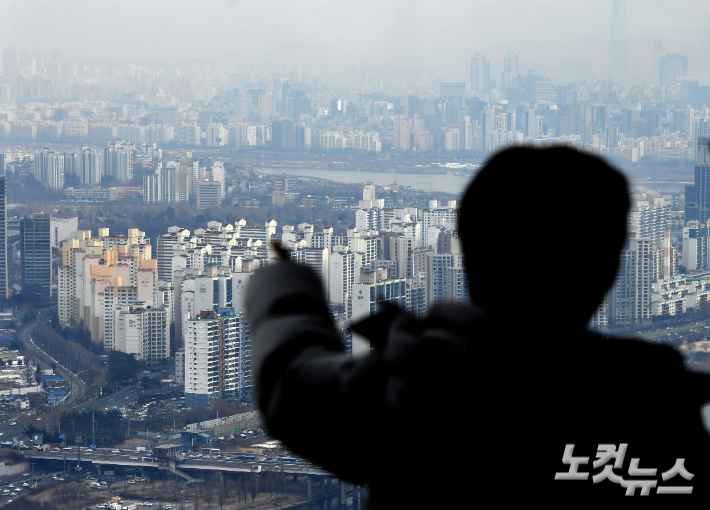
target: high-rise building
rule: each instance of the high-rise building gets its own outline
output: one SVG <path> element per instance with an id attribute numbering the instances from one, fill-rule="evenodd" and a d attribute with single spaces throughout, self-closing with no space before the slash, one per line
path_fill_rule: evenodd
<path id="1" fill-rule="evenodd" d="M 464 302 L 468 301 L 468 284 L 464 266 L 463 255 L 459 253 L 454 253 L 438 254 L 430 253 L 427 258 L 426 283 L 426 304 L 427 308 L 431 305 L 447 301 L 451 301 Z"/>
<path id="2" fill-rule="evenodd" d="M 376 189 L 375 185 L 371 182 L 366 182 L 363 187 L 363 201 L 367 202 L 371 202 L 376 200 Z"/>
<path id="3" fill-rule="evenodd" d="M 686 55 L 676 54 L 667 54 L 659 60 L 659 84 L 662 86 L 667 86 L 672 85 L 678 82 L 680 78 L 688 75 L 688 58 Z"/>
<path id="4" fill-rule="evenodd" d="M 103 290 L 103 314 L 96 314 L 94 319 L 88 313 L 89 329 L 94 330 L 93 320 L 99 323 L 94 327 L 99 330 L 103 329 L 103 337 L 99 334 L 96 338 L 103 339 L 105 350 L 119 350 L 125 353 L 130 344 L 126 343 L 125 332 L 119 343 L 117 327 L 118 327 L 118 315 L 122 312 L 130 309 L 129 306 L 139 302 L 138 293 L 136 287 L 116 285 L 101 285 L 98 290 Z M 138 352 L 137 346 L 134 352 Z M 134 349 L 129 352 L 133 353 Z"/>
<path id="5" fill-rule="evenodd" d="M 396 265 L 393 277 L 411 279 L 413 276 L 413 251 L 415 247 L 415 240 L 404 236 L 389 237 L 389 242 L 390 260 L 394 260 Z"/>
<path id="6" fill-rule="evenodd" d="M 175 356 L 175 382 L 178 386 L 182 386 L 184 392 L 185 376 L 185 352 L 184 348 L 176 349 Z"/>
<path id="7" fill-rule="evenodd" d="M 229 134 L 228 127 L 226 127 L 221 123 L 209 123 L 206 129 L 206 144 L 211 147 L 220 147 L 228 145 L 228 138 Z"/>
<path id="8" fill-rule="evenodd" d="M 162 168 L 156 168 L 155 170 L 146 172 L 143 177 L 143 199 L 144 203 L 155 203 L 162 202 Z"/>
<path id="9" fill-rule="evenodd" d="M 609 72 L 612 77 L 618 80 L 625 80 L 628 76 L 628 31 L 627 4 L 626 0 L 614 0 L 613 4 L 611 28 L 610 39 L 610 61 Z"/>
<path id="10" fill-rule="evenodd" d="M 235 294 L 235 280 L 243 278 L 239 276 L 235 279 L 231 273 L 212 276 L 208 275 L 201 275 L 181 281 L 181 304 L 180 308 L 181 320 L 197 317 L 202 310 L 217 310 L 221 308 L 235 308 L 241 312 L 244 304 L 234 302 Z"/>
<path id="11" fill-rule="evenodd" d="M 172 269 L 173 247 L 184 242 L 190 235 L 190 231 L 178 226 L 168 227 L 168 233 L 158 237 L 157 244 L 158 277 L 160 281 L 172 282 Z"/>
<path id="12" fill-rule="evenodd" d="M 503 70 L 501 84 L 502 91 L 505 91 L 511 88 L 518 86 L 519 75 L 518 62 L 518 57 L 517 53 L 511 52 L 507 52 L 503 62 Z"/>
<path id="13" fill-rule="evenodd" d="M 0 299 L 7 299 L 9 290 L 8 283 L 7 254 L 7 184 L 6 175 L 0 176 Z"/>
<path id="14" fill-rule="evenodd" d="M 665 230 L 670 228 L 671 222 L 670 206 L 665 204 L 663 198 L 652 198 L 649 200 L 637 200 L 633 201 L 632 206 L 627 217 L 627 229 L 629 237 L 649 239 L 653 244 L 658 244 L 663 242 Z"/>
<path id="15" fill-rule="evenodd" d="M 220 200 L 224 200 L 226 193 L 226 187 L 225 180 L 226 172 L 222 161 L 216 161 L 209 169 L 209 180 L 214 181 L 220 183 Z M 290 191 L 285 189 L 284 191 Z"/>
<path id="16" fill-rule="evenodd" d="M 112 177 L 119 180 L 131 180 L 133 177 L 133 157 L 135 150 L 135 146 L 119 140 L 110 143 L 108 147 L 104 150 L 105 175 Z"/>
<path id="17" fill-rule="evenodd" d="M 35 179 L 42 183 L 45 187 L 52 188 L 63 188 L 65 179 L 65 154 L 55 152 L 48 148 L 43 148 L 35 152 L 35 156 L 33 164 L 33 171 Z"/>
<path id="18" fill-rule="evenodd" d="M 686 226 L 683 230 L 682 251 L 682 264 L 688 271 L 701 270 L 706 270 L 710 267 L 709 252 L 710 231 L 707 224 L 700 225 L 698 221 L 692 220 L 687 222 Z"/>
<path id="19" fill-rule="evenodd" d="M 281 150 L 292 151 L 298 149 L 297 138 L 298 125 L 292 121 L 287 119 L 280 120 L 276 120 L 272 122 L 272 145 L 275 150 Z"/>
<path id="20" fill-rule="evenodd" d="M 403 115 L 396 115 L 393 121 L 394 129 L 393 137 L 395 150 L 410 150 L 411 148 L 410 140 L 411 134 L 411 120 Z"/>
<path id="21" fill-rule="evenodd" d="M 137 358 L 149 362 L 155 362 L 170 356 L 170 348 L 169 319 L 167 310 L 148 306 L 143 303 L 135 303 L 131 305 L 120 307 L 115 314 L 115 340 L 114 349 L 133 355 Z"/>
<path id="22" fill-rule="evenodd" d="M 463 145 L 461 142 L 461 133 L 459 128 L 447 128 L 444 130 L 445 136 L 445 143 L 444 147 L 446 151 L 458 151 L 463 149 Z"/>
<path id="23" fill-rule="evenodd" d="M 697 156 L 695 170 L 695 177 L 694 184 L 685 186 L 685 198 L 686 202 L 685 215 L 686 221 L 696 220 L 704 225 L 710 217 L 710 138 L 699 138 L 697 144 Z"/>
<path id="24" fill-rule="evenodd" d="M 9 48 L 5 48 L 2 53 L 3 69 L 3 77 L 7 79 L 11 79 L 18 76 L 18 58 L 17 51 L 13 49 Z"/>
<path id="25" fill-rule="evenodd" d="M 348 300 L 351 294 L 353 285 L 356 281 L 356 275 L 359 275 L 360 269 L 362 265 L 361 258 L 358 254 L 343 250 L 337 250 L 330 254 L 329 261 L 329 288 L 328 290 L 330 303 L 343 307 L 347 306 Z"/>
<path id="26" fill-rule="evenodd" d="M 221 203 L 222 184 L 217 181 L 199 179 L 196 185 L 196 204 L 198 209 L 203 209 L 213 207 L 219 207 Z"/>
<path id="27" fill-rule="evenodd" d="M 490 92 L 490 64 L 485 55 L 477 51 L 471 59 L 471 91 L 477 95 L 486 94 Z"/>
<path id="28" fill-rule="evenodd" d="M 79 176 L 82 184 L 87 184 L 92 185 L 100 183 L 102 175 L 104 175 L 104 153 L 96 150 L 87 146 L 82 146 L 81 155 L 81 168 Z"/>
<path id="29" fill-rule="evenodd" d="M 197 182 L 200 180 L 205 178 L 206 170 L 204 166 L 200 166 L 199 161 L 194 161 L 190 173 L 190 190 L 189 188 L 190 196 L 196 200 L 197 190 Z"/>
<path id="30" fill-rule="evenodd" d="M 273 94 L 269 92 L 270 93 L 263 93 L 258 96 L 258 110 L 262 121 L 265 122 L 271 121 L 272 118 L 276 115 L 277 111 L 276 103 L 276 99 Z"/>
<path id="31" fill-rule="evenodd" d="M 406 299 L 407 303 L 407 311 L 418 318 L 423 319 L 426 314 L 426 273 L 419 273 L 412 279 L 406 281 L 406 287 L 407 295 Z"/>
<path id="32" fill-rule="evenodd" d="M 456 201 L 449 201 L 446 206 L 439 203 L 436 199 L 429 202 L 429 207 L 421 211 L 421 242 L 423 247 L 436 247 L 436 239 L 431 235 L 430 230 L 435 227 L 442 227 L 447 230 L 456 230 L 458 223 L 458 210 Z"/>
<path id="33" fill-rule="evenodd" d="M 610 300 L 609 311 L 611 324 L 631 324 L 651 321 L 652 311 L 652 285 L 656 271 L 653 254 L 652 243 L 649 239 L 629 239 L 626 246 L 622 251 L 620 265 L 616 281 L 610 293 Z"/>
<path id="34" fill-rule="evenodd" d="M 180 168 L 179 162 L 175 161 L 168 161 L 163 167 L 162 163 L 159 163 L 159 168 L 161 172 L 161 196 L 163 202 L 167 202 L 174 203 L 179 201 L 179 192 L 178 179 Z"/>
<path id="35" fill-rule="evenodd" d="M 233 146 L 243 146 L 247 145 L 247 122 L 231 122 L 228 126 L 228 145 Z"/>
<path id="36" fill-rule="evenodd" d="M 41 296 L 51 300 L 52 268 L 51 219 L 48 213 L 35 213 L 20 220 L 21 264 L 22 287 L 23 294 L 31 294 Z"/>
<path id="37" fill-rule="evenodd" d="M 251 381 L 251 354 L 250 337 L 244 316 L 233 309 L 225 308 L 217 311 L 211 310 L 202 311 L 197 318 L 185 321 L 185 406 L 208 405 L 211 400 L 219 397 L 234 402 L 244 401 L 250 399 Z"/>

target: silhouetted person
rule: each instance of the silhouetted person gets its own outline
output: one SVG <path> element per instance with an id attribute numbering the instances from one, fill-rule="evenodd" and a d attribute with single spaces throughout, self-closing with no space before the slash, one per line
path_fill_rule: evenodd
<path id="1" fill-rule="evenodd" d="M 656 487 L 647 488 L 651 498 L 688 496 L 657 496 L 658 487 L 692 486 L 696 497 L 708 487 L 708 436 L 702 426 L 699 409 L 710 389 L 709 377 L 686 372 L 679 354 L 670 348 L 634 340 L 607 339 L 587 330 L 586 325 L 615 278 L 620 252 L 625 243 L 628 196 L 626 180 L 600 159 L 561 147 L 542 150 L 517 148 L 499 153 L 486 164 L 469 187 L 462 202 L 459 227 L 474 306 L 449 304 L 434 307 L 422 322 L 393 307 L 352 327 L 370 339 L 374 348 L 367 357 L 349 359 L 329 316 L 321 283 L 310 269 L 284 261 L 257 271 L 248 288 L 247 307 L 252 329 L 252 363 L 259 404 L 270 433 L 302 456 L 349 481 L 370 485 L 372 508 L 456 508 L 491 501 L 503 506 L 507 501 L 580 502 L 592 497 L 624 498 L 629 480 L 656 480 Z M 609 479 L 594 484 L 593 477 L 604 472 L 604 465 L 594 466 L 600 444 L 627 445 L 623 460 L 610 459 Z M 556 480 L 556 473 L 570 472 L 571 464 L 562 462 L 568 444 L 575 444 L 570 456 L 589 458 L 575 471 L 588 479 Z M 695 477 L 662 480 L 662 474 L 673 468 L 677 458 L 685 458 L 685 469 Z M 636 470 L 657 468 L 655 475 Z"/>

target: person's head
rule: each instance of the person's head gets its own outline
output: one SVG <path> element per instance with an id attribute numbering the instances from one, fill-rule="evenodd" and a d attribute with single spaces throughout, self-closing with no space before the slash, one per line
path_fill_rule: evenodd
<path id="1" fill-rule="evenodd" d="M 626 179 L 601 159 L 569 148 L 557 147 L 544 149 L 513 148 L 500 152 L 490 159 L 474 178 L 464 195 L 460 211 L 459 234 L 464 252 L 472 302 L 487 311 L 517 314 L 560 322 L 583 324 L 589 319 L 615 278 L 621 250 L 625 241 L 629 199 Z"/>

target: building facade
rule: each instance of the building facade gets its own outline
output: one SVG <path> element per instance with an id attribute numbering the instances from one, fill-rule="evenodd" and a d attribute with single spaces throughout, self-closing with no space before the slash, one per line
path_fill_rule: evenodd
<path id="1" fill-rule="evenodd" d="M 52 271 L 51 217 L 46 213 L 35 213 L 20 220 L 22 290 L 23 294 L 29 294 L 41 296 L 51 300 Z"/>
<path id="2" fill-rule="evenodd" d="M 196 318 L 186 321 L 185 328 L 185 406 L 208 405 L 215 397 L 234 402 L 244 401 L 250 399 L 251 373 L 250 339 L 244 316 L 233 309 L 224 308 L 217 311 L 211 310 L 202 311 Z"/>

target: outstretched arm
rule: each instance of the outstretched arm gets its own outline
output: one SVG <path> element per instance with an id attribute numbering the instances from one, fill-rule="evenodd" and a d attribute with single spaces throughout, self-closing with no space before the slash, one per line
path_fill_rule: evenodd
<path id="1" fill-rule="evenodd" d="M 387 404 L 386 394 L 391 381 L 389 365 L 382 355 L 377 352 L 361 359 L 352 359 L 345 352 L 340 336 L 332 324 L 320 281 L 310 269 L 290 262 L 281 261 L 256 272 L 251 280 L 247 294 L 247 310 L 252 332 L 252 367 L 259 405 L 270 433 L 300 455 L 354 482 L 367 483 L 377 474 L 369 456 L 387 446 L 391 449 L 396 420 L 392 407 Z M 377 424 L 377 433 L 372 433 L 373 424 Z"/>

